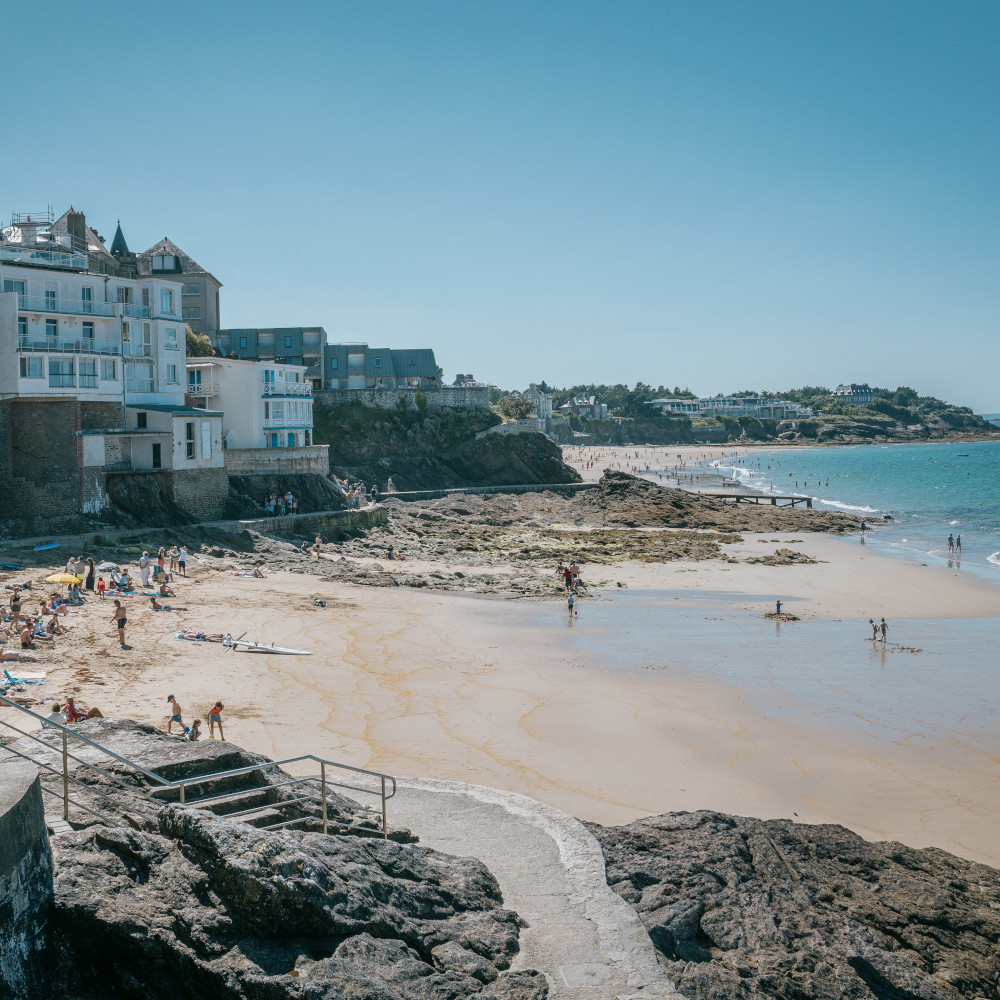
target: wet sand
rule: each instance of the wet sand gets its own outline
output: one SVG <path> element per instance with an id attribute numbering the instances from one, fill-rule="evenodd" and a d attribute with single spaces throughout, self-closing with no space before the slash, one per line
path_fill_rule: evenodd
<path id="1" fill-rule="evenodd" d="M 709 808 L 748 815 L 841 823 L 865 835 L 940 847 L 977 860 L 1000 865 L 1000 729 L 983 704 L 983 673 L 955 670 L 946 635 L 923 654 L 891 654 L 884 668 L 921 686 L 919 705 L 902 706 L 889 727 L 892 698 L 875 713 L 866 711 L 860 677 L 872 653 L 860 630 L 870 614 L 890 618 L 892 642 L 905 642 L 906 621 L 915 629 L 968 630 L 955 656 L 980 649 L 980 666 L 996 646 L 1000 590 L 983 582 L 876 554 L 854 541 L 801 533 L 787 537 L 746 535 L 734 550 L 769 552 L 784 544 L 824 561 L 807 566 L 774 566 L 712 562 L 601 566 L 608 588 L 580 602 L 580 616 L 570 624 L 564 600 L 518 600 L 399 588 L 363 588 L 285 572 L 260 582 L 201 567 L 170 602 L 191 609 L 179 614 L 154 613 L 130 598 L 130 650 L 122 652 L 110 635 L 110 602 L 88 604 L 49 659 L 46 695 L 77 693 L 86 705 L 165 726 L 167 694 L 177 694 L 188 720 L 204 716 L 217 698 L 225 701 L 227 734 L 242 745 L 278 759 L 307 751 L 396 774 L 476 781 L 532 795 L 583 818 L 612 824 L 672 809 Z M 170 638 L 181 626 L 233 633 L 315 651 L 311 657 L 259 656 Z M 803 621 L 781 626 L 780 663 L 762 645 L 761 618 L 777 595 Z M 836 677 L 844 658 L 839 629 L 848 630 L 861 658 Z M 948 694 L 946 720 L 933 715 L 936 694 Z M 661 603 L 676 596 L 684 612 L 664 611 Z M 385 572 L 408 573 L 411 565 L 384 563 Z M 789 672 L 787 657 L 804 669 Z"/>

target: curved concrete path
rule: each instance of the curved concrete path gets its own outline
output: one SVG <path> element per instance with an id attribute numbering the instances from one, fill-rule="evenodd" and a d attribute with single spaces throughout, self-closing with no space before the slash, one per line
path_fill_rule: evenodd
<path id="1" fill-rule="evenodd" d="M 653 946 L 635 911 L 607 885 L 603 854 L 594 836 L 575 818 L 529 797 L 484 786 L 426 779 L 402 779 L 390 804 L 391 825 L 410 828 L 424 845 L 455 855 L 475 857 L 483 861 L 498 880 L 507 906 L 518 912 L 530 926 L 521 933 L 521 948 L 512 968 L 534 968 L 546 974 L 552 999 L 573 997 L 577 1000 L 641 1000 L 678 995 L 656 960 Z"/>

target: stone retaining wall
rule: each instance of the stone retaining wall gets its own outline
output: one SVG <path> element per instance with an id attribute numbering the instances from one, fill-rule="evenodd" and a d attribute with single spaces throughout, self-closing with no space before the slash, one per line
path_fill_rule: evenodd
<path id="1" fill-rule="evenodd" d="M 52 863 L 37 768 L 25 761 L 0 762 L 0 996 L 14 1000 L 29 1000 L 42 995 L 43 952 L 47 942 L 47 920 L 52 898 Z"/>
<path id="2" fill-rule="evenodd" d="M 306 447 L 289 448 L 235 449 L 224 450 L 225 469 L 228 474 L 235 475 L 314 474 L 324 476 L 329 475 L 329 445 L 315 445 Z"/>
<path id="3" fill-rule="evenodd" d="M 362 389 L 322 390 L 314 393 L 314 401 L 335 407 L 348 402 L 360 402 L 367 406 L 388 409 L 396 409 L 400 398 L 404 398 L 408 409 L 416 409 L 416 395 L 421 392 L 427 399 L 428 408 L 480 409 L 488 410 L 490 406 L 487 386 L 466 388 L 418 389 Z"/>
<path id="4" fill-rule="evenodd" d="M 539 418 L 528 418 L 495 425 L 478 433 L 476 437 L 481 438 L 487 435 L 513 435 L 527 433 L 546 433 L 546 421 Z"/>

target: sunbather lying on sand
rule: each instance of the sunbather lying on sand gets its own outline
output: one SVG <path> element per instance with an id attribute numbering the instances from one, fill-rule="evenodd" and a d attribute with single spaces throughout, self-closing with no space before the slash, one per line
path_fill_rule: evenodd
<path id="1" fill-rule="evenodd" d="M 176 634 L 175 638 L 179 639 L 183 639 L 191 641 L 222 642 L 224 638 L 224 634 L 211 634 L 199 633 L 188 631 L 183 631 Z"/>

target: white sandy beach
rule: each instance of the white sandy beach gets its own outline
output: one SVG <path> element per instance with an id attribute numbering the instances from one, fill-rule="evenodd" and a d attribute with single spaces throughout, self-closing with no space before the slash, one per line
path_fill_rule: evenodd
<path id="1" fill-rule="evenodd" d="M 153 613 L 134 600 L 129 610 L 131 650 L 122 652 L 109 634 L 110 602 L 92 602 L 73 620 L 75 634 L 48 657 L 46 695 L 71 694 L 112 714 L 164 726 L 168 694 L 176 694 L 189 721 L 220 699 L 226 703 L 227 736 L 245 747 L 278 758 L 309 752 L 399 775 L 460 779 L 527 793 L 588 820 L 611 823 L 671 810 L 707 808 L 755 816 L 841 823 L 867 836 L 898 839 L 914 846 L 935 845 L 970 858 L 1000 865 L 1000 732 L 975 740 L 927 741 L 919 731 L 878 739 L 828 718 L 765 710 L 738 684 L 645 671 L 610 671 L 597 659 L 567 645 L 567 617 L 563 601 L 516 601 L 405 588 L 364 588 L 284 572 L 260 582 L 205 569 L 177 586 L 182 613 Z M 854 540 L 807 534 L 748 536 L 731 552 L 771 553 L 774 539 L 823 561 L 815 565 L 773 566 L 712 562 L 601 566 L 586 574 L 606 587 L 610 602 L 620 590 L 714 591 L 781 596 L 802 619 L 843 619 L 854 630 L 871 615 L 885 615 L 893 622 L 926 618 L 980 618 L 987 629 L 1000 611 L 1000 589 L 971 577 L 879 555 Z M 312 657 L 256 656 L 170 638 L 181 627 L 233 632 L 315 651 Z M 550 613 L 551 625 L 523 627 L 525 616 Z M 420 563 L 384 563 L 388 572 L 413 573 Z"/>

